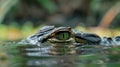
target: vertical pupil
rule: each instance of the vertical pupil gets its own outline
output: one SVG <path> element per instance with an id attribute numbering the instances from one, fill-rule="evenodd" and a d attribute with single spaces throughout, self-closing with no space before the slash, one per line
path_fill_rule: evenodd
<path id="1" fill-rule="evenodd" d="M 70 38 L 70 33 L 68 32 L 59 32 L 56 34 L 57 38 L 57 39 L 62 40 L 66 40 Z"/>
<path id="2" fill-rule="evenodd" d="M 63 35 L 63 39 L 65 34 L 65 32 Z"/>

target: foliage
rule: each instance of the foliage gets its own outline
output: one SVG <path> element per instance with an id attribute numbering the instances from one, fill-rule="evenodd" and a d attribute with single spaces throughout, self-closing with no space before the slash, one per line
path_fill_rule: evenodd
<path id="1" fill-rule="evenodd" d="M 10 12 L 10 10 L 13 6 L 17 6 L 16 5 L 18 1 L 19 0 L 0 0 L 0 23 L 3 21 L 5 16 L 8 12 L 9 10 Z"/>
<path id="2" fill-rule="evenodd" d="M 33 26 L 30 22 L 26 22 L 21 28 L 17 23 L 13 22 L 9 25 L 7 25 L 1 24 L 0 27 L 0 31 L 1 29 L 0 34 L 0 40 L 7 40 L 14 41 L 12 40 L 16 41 L 14 40 L 19 40 L 19 39 L 28 37 L 28 36 L 33 34 L 39 30 L 39 27 L 33 28 Z M 40 27 L 43 26 L 42 24 Z"/>
<path id="3" fill-rule="evenodd" d="M 12 23 L 8 25 L 2 24 L 0 24 L 0 40 L 8 40 L 13 41 L 22 39 L 27 37 L 31 35 L 36 33 L 40 28 L 44 26 L 45 25 L 41 25 L 38 27 L 33 27 L 33 25 L 30 21 L 26 21 L 28 22 L 25 22 L 25 24 L 21 26 L 20 26 L 15 22 L 10 22 Z M 112 30 L 114 29 L 101 29 L 103 28 L 95 29 L 91 29 L 79 26 L 75 27 L 77 28 L 73 28 L 76 30 L 81 31 L 88 33 L 95 33 L 99 35 L 101 37 L 108 36 L 112 37 L 117 36 L 120 34 L 119 28 L 115 30 L 116 29 Z"/>
<path id="4" fill-rule="evenodd" d="M 57 11 L 57 7 L 53 2 L 52 0 L 38 0 L 38 1 L 48 12 L 53 13 Z"/>
<path id="5" fill-rule="evenodd" d="M 118 0 L 0 0 L 0 41 L 15 41 L 28 37 L 28 36 L 33 34 L 39 30 L 39 28 L 40 28 L 46 24 L 52 24 L 60 26 L 68 26 L 75 27 L 72 29 L 77 29 L 75 30 L 91 33 L 95 33 L 102 37 L 105 36 L 109 36 L 113 37 L 119 35 L 120 35 L 119 18 L 120 20 L 120 10 L 119 5 L 120 7 L 120 1 Z M 63 59 L 62 58 L 62 64 L 64 59 L 66 59 L 65 62 L 70 61 L 64 65 L 71 64 L 75 63 L 76 61 L 75 65 L 78 67 L 119 67 L 120 65 L 120 46 L 113 46 L 113 47 L 106 49 L 102 50 L 101 52 L 93 53 L 89 53 L 89 51 L 88 50 L 88 54 L 79 55 L 72 57 L 68 58 L 68 56 Z M 5 42 L 5 44 L 2 42 L 0 42 L 0 67 L 6 67 L 10 65 L 12 65 L 9 67 L 15 67 L 24 66 L 24 62 L 26 61 L 26 57 L 20 56 L 25 53 L 23 51 L 20 55 L 20 52 L 19 50 L 23 49 L 23 46 L 29 47 L 28 46 L 22 44 L 20 45 L 13 43 L 7 44 L 7 42 Z M 44 58 L 40 59 L 42 58 L 38 57 L 40 61 L 46 62 Z M 56 58 L 57 60 L 58 58 L 58 62 L 60 62 L 62 57 Z M 53 58 L 49 61 L 54 60 L 56 60 Z M 93 47 L 86 47 L 88 49 Z M 18 49 L 18 47 L 21 47 L 21 49 Z M 94 26 L 99 26 L 97 27 L 92 27 Z M 46 58 L 48 62 L 49 59 Z M 44 65 L 43 66 L 43 67 L 47 65 L 48 64 Z M 98 51 L 96 50 L 92 49 L 95 51 Z M 31 57 L 34 58 L 36 57 Z M 12 64 L 9 63 L 11 62 Z"/>

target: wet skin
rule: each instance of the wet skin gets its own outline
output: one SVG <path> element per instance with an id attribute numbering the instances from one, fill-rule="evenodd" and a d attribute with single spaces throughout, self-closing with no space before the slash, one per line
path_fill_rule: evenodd
<path id="1" fill-rule="evenodd" d="M 62 53 L 72 54 L 76 53 L 76 52 L 75 48 L 81 45 L 85 45 L 87 44 L 92 45 L 90 44 L 94 45 L 99 44 L 101 40 L 101 39 L 98 35 L 94 34 L 88 33 L 75 32 L 74 30 L 69 27 L 60 27 L 56 28 L 53 26 L 44 26 L 44 27 L 40 29 L 37 33 L 27 38 L 27 41 L 31 44 L 37 45 L 39 46 L 43 46 L 42 42 L 43 43 L 47 42 L 51 43 L 52 48 L 51 48 L 49 53 L 54 54 L 64 54 Z"/>
<path id="2" fill-rule="evenodd" d="M 54 54 L 72 54 L 76 53 L 76 48 L 80 47 L 78 46 L 91 45 L 96 45 L 107 46 L 116 45 L 120 45 L 120 36 L 117 36 L 113 38 L 109 37 L 105 37 L 101 38 L 97 35 L 92 33 L 84 33 L 80 31 L 76 31 L 72 29 L 69 27 L 59 27 L 55 28 L 54 26 L 45 26 L 41 28 L 37 33 L 33 35 L 28 37 L 26 40 L 29 44 L 31 44 L 39 46 L 45 46 L 42 44 L 47 42 L 51 43 L 48 45 L 51 46 L 51 50 L 50 48 L 49 53 Z"/>

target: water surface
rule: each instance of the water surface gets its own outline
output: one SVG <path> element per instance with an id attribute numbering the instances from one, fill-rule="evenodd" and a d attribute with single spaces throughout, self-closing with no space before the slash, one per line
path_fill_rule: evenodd
<path id="1" fill-rule="evenodd" d="M 50 46 L 40 47 L 32 45 L 24 44 L 20 44 L 8 42 L 4 42 L 6 43 L 0 43 L 0 67 L 119 67 L 120 65 L 120 48 L 119 46 L 115 46 L 106 48 L 101 46 L 81 46 L 76 49 L 78 49 L 77 52 L 78 52 L 77 54 L 67 55 L 68 54 L 60 55 L 55 55 L 45 54 L 46 51 L 49 47 Z"/>

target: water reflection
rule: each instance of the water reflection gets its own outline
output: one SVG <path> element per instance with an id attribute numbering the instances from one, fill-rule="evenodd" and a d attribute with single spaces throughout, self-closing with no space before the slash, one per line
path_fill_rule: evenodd
<path id="1" fill-rule="evenodd" d="M 1 47 L 4 49 L 0 49 L 0 67 L 107 67 L 109 63 L 110 65 L 111 63 L 116 65 L 116 63 L 118 67 L 120 62 L 120 58 L 119 56 L 120 50 L 119 48 L 107 49 L 105 47 L 105 49 L 100 46 L 99 47 L 97 46 L 92 47 L 90 46 L 84 46 L 76 48 L 77 54 L 69 55 L 66 54 L 62 55 L 52 55 L 47 53 L 49 49 L 52 46 L 45 46 L 41 48 L 36 47 L 38 46 L 22 45 L 24 46 L 20 45 L 12 44 L 12 45 Z M 117 50 L 119 51 L 113 51 L 113 49 Z M 2 54 L 3 53 L 5 54 Z"/>
<path id="2" fill-rule="evenodd" d="M 24 58 L 26 58 L 25 63 L 26 64 L 23 66 L 30 67 L 32 66 L 33 67 L 39 67 L 37 66 L 44 67 L 65 67 L 65 66 L 69 67 L 73 67 L 74 65 L 75 59 L 75 55 L 59 55 L 61 56 L 57 55 L 51 55 L 46 52 L 49 52 L 45 50 L 49 50 L 50 47 L 47 46 L 42 48 L 36 48 L 38 47 L 34 48 L 36 47 L 30 48 L 22 47 L 22 50 L 21 47 L 19 48 L 21 53 L 21 56 Z"/>
<path id="3" fill-rule="evenodd" d="M 72 57 L 73 56 L 69 57 L 57 57 L 49 59 L 43 58 L 45 59 L 41 58 L 43 59 L 38 58 L 34 59 L 36 58 L 28 58 L 30 59 L 26 60 L 26 64 L 28 67 L 31 66 L 36 67 L 34 66 L 39 66 L 52 67 L 62 67 L 66 66 L 69 67 L 73 67 L 74 65 L 73 61 L 74 63 L 74 56 Z"/>
<path id="4" fill-rule="evenodd" d="M 85 61 L 80 58 L 79 55 L 84 54 L 86 54 L 100 52 L 101 50 L 96 47 L 96 48 L 87 47 L 87 48 L 82 47 L 78 48 L 76 48 L 78 53 L 77 54 L 69 55 L 63 54 L 65 55 L 54 55 L 48 54 L 48 52 L 51 47 L 52 46 L 45 46 L 41 48 L 34 46 L 30 46 L 28 47 L 24 46 L 20 47 L 22 46 L 18 47 L 17 48 L 19 49 L 21 57 L 25 60 L 21 62 L 24 62 L 21 67 L 25 66 L 26 67 L 40 67 L 38 66 L 43 67 L 77 67 L 77 66 L 79 67 L 79 64 L 82 63 L 88 63 L 88 62 L 90 63 L 91 61 L 86 62 L 84 62 L 88 60 L 85 60 Z"/>

